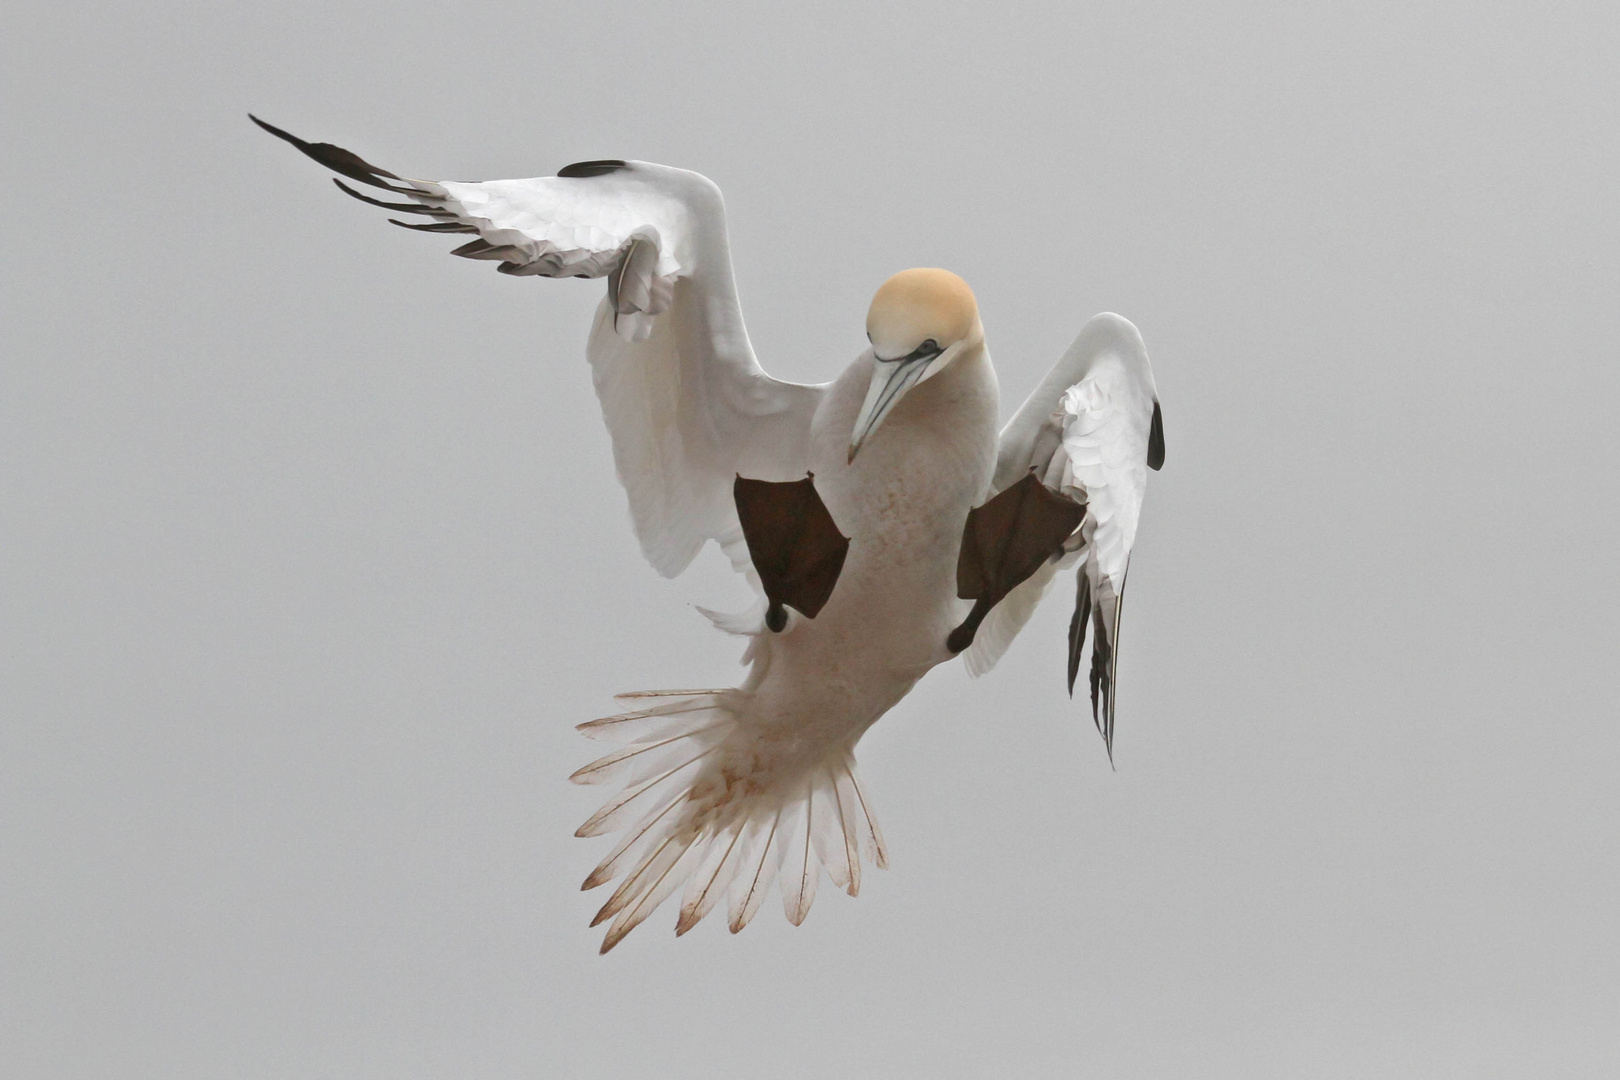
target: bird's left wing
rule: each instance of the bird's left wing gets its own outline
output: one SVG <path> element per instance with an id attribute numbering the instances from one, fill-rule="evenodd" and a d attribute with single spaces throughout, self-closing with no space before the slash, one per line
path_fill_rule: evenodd
<path id="1" fill-rule="evenodd" d="M 1094 718 L 1111 750 L 1114 707 L 1114 685 L 1121 600 L 1145 490 L 1147 470 L 1161 468 L 1164 456 L 1162 417 L 1147 351 L 1134 324 L 1106 312 L 1089 321 L 1069 349 L 1001 432 L 994 488 L 1003 491 L 1031 472 L 1048 488 L 1086 505 L 1085 517 L 1059 559 L 1048 562 L 992 609 L 964 657 L 970 674 L 981 675 L 995 664 L 1033 612 L 1059 569 L 1079 561 L 1076 612 L 1071 622 L 1068 681 L 1072 693 L 1089 622 L 1093 629 L 1091 683 Z"/>
<path id="2" fill-rule="evenodd" d="M 335 180 L 348 195 L 422 221 L 389 220 L 412 230 L 469 236 L 452 254 L 497 263 L 497 270 L 515 276 L 607 278 L 607 294 L 599 307 L 586 350 L 636 533 L 646 558 L 666 577 L 681 573 L 707 539 L 717 540 L 738 569 L 755 581 L 731 493 L 736 475 L 784 483 L 805 477 L 811 419 L 825 388 L 774 380 L 760 368 L 748 339 L 736 295 L 720 191 L 697 173 L 644 162 L 608 160 L 571 164 L 552 177 L 470 183 L 405 179 L 332 144 L 310 143 L 254 118 L 260 126 L 341 175 L 399 198 L 381 200 Z"/>

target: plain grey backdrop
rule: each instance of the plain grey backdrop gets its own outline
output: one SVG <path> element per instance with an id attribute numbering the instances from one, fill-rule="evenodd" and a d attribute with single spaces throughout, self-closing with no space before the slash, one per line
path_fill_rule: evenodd
<path id="1" fill-rule="evenodd" d="M 1620 1067 L 1620 625 L 1616 561 L 1620 303 L 1620 19 L 1613 4 L 1232 4 L 18 3 L 0 16 L 4 198 L 0 344 L 0 1072 L 33 1078 L 1608 1076 Z M 248 124 L 248 111 L 406 174 L 460 180 L 542 175 L 579 158 L 635 156 L 703 171 L 726 192 L 741 293 L 757 350 L 773 374 L 822 381 L 857 355 L 870 291 L 895 269 L 945 265 L 975 286 L 1009 412 L 1095 311 L 1120 311 L 1144 332 L 1163 394 L 1169 462 L 1150 482 L 1123 633 L 1117 773 L 1063 681 L 1065 600 L 1050 601 L 996 672 L 978 682 L 943 667 L 870 732 L 859 754 L 894 861 L 852 901 L 827 888 L 799 930 L 771 903 L 734 939 L 714 917 L 678 941 L 667 908 L 604 960 L 579 883 L 606 846 L 570 837 L 601 794 L 565 783 L 592 750 L 572 729 L 622 690 L 729 683 L 740 651 L 691 608 L 743 596 L 712 551 L 685 579 L 660 580 L 637 553 L 581 352 L 600 284 L 505 278 L 335 192 L 324 171 Z"/>

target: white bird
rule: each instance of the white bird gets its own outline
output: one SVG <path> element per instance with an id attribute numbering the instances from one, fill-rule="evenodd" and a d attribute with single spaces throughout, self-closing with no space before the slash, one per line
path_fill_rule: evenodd
<path id="1" fill-rule="evenodd" d="M 777 877 L 788 920 L 799 925 L 810 910 L 821 871 L 853 897 L 865 862 L 886 866 L 885 845 L 853 763 L 855 743 L 931 669 L 963 651 L 971 674 L 988 672 L 1018 633 L 1061 567 L 1081 562 L 1068 661 L 1071 694 L 1090 623 L 1092 715 L 1111 753 L 1120 604 L 1149 468 L 1163 463 L 1163 437 L 1156 389 L 1141 336 L 1124 318 L 1097 315 L 997 437 L 998 391 L 974 295 L 962 278 L 940 269 L 896 273 L 876 291 L 865 321 L 870 345 L 831 384 L 803 385 L 772 379 L 757 363 L 738 308 L 720 190 L 700 174 L 636 160 L 571 164 L 553 177 L 473 183 L 404 180 L 330 144 L 312 144 L 254 120 L 338 173 L 410 200 L 382 202 L 335 181 L 355 198 L 430 219 L 408 228 L 475 236 L 453 254 L 496 262 L 506 274 L 608 279 L 586 350 L 639 545 L 658 573 L 679 575 L 708 540 L 716 542 L 762 594 L 749 612 L 708 615 L 720 629 L 747 637 L 748 676 L 738 688 L 620 694 L 629 711 L 578 725 L 585 734 L 621 747 L 575 772 L 573 781 L 620 786 L 577 835 L 623 834 L 583 887 L 624 878 L 591 925 L 613 919 L 601 948 L 605 953 L 684 884 L 676 934 L 684 934 L 725 897 L 732 933 L 750 922 Z"/>

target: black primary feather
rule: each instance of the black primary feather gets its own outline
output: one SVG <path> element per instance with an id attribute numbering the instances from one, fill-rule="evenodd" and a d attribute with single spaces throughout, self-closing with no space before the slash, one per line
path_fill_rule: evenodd
<path id="1" fill-rule="evenodd" d="M 600 159 L 573 163 L 565 166 L 555 175 L 565 178 L 586 178 L 609 174 L 629 167 L 626 161 L 617 159 Z"/>
<path id="2" fill-rule="evenodd" d="M 1162 468 L 1165 458 L 1165 446 L 1162 416 L 1159 402 L 1155 398 L 1152 415 L 1147 456 L 1147 465 L 1156 472 Z"/>
<path id="3" fill-rule="evenodd" d="M 1111 679 L 1113 649 L 1103 617 L 1101 606 L 1096 606 L 1092 613 L 1094 631 L 1090 677 L 1091 701 L 1095 726 L 1104 739 L 1111 761 L 1112 728 L 1110 708 L 1113 694 Z"/>
<path id="4" fill-rule="evenodd" d="M 517 263 L 526 260 L 526 256 L 522 249 L 513 245 L 493 245 L 481 238 L 464 244 L 450 252 L 453 255 L 475 260 L 512 262 Z"/>
<path id="5" fill-rule="evenodd" d="M 428 206 L 418 203 L 395 203 L 376 199 L 350 188 L 340 180 L 333 178 L 333 183 L 341 190 L 352 197 L 369 204 L 393 211 L 413 213 L 441 217 L 453 217 L 453 212 L 441 208 Z"/>
<path id="6" fill-rule="evenodd" d="M 1077 575 L 1077 593 L 1076 604 L 1069 628 L 1069 647 L 1067 677 L 1068 693 L 1072 697 L 1086 638 L 1087 627 L 1091 611 L 1090 582 L 1083 564 Z"/>
<path id="7" fill-rule="evenodd" d="M 262 129 L 294 146 L 307 156 L 335 172 L 371 186 L 378 187 L 399 194 L 411 195 L 413 190 L 388 184 L 382 178 L 399 180 L 398 175 L 372 165 L 350 151 L 328 143 L 309 143 L 250 114 L 251 120 Z"/>
<path id="8" fill-rule="evenodd" d="M 474 226 L 457 221 L 430 223 L 412 223 L 390 218 L 388 222 L 411 230 L 434 233 L 477 234 L 478 230 Z"/>

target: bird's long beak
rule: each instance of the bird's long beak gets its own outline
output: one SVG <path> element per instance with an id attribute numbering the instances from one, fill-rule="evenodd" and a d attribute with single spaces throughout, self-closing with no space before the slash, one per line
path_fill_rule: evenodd
<path id="1" fill-rule="evenodd" d="M 883 421 L 900 398 L 923 378 L 929 366 L 939 355 L 913 358 L 905 357 L 889 361 L 875 360 L 869 389 L 854 426 L 847 461 L 852 462 L 864 441 Z"/>

